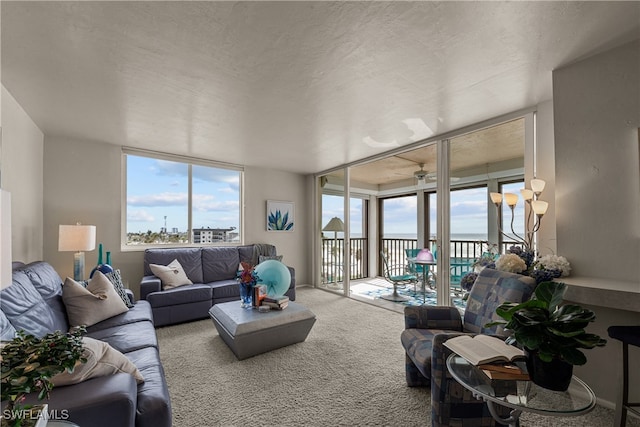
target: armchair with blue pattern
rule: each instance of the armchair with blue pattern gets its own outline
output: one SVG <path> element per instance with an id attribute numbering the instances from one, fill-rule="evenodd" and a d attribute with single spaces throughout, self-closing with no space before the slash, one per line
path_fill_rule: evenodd
<path id="1" fill-rule="evenodd" d="M 406 379 L 408 386 L 431 386 L 431 400 L 432 426 L 492 426 L 497 425 L 484 402 L 478 400 L 466 389 L 452 378 L 446 367 L 446 360 L 451 351 L 443 345 L 447 339 L 463 334 L 488 334 L 502 336 L 506 335 L 501 327 L 484 328 L 486 323 L 499 319 L 495 314 L 495 309 L 504 302 L 520 302 L 530 299 L 536 287 L 535 280 L 530 277 L 486 268 L 479 274 L 469 294 L 464 315 L 455 307 L 433 306 L 413 306 L 404 308 L 405 328 L 401 335 L 401 341 L 406 353 Z M 508 416 L 508 411 L 501 414 Z"/>

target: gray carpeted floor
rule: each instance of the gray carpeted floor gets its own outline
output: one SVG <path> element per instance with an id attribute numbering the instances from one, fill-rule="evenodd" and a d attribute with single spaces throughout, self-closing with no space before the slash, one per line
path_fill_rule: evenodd
<path id="1" fill-rule="evenodd" d="M 404 376 L 404 354 L 399 338 L 404 325 L 401 314 L 308 287 L 299 287 L 296 301 L 310 308 L 318 318 L 306 341 L 244 360 L 239 362 L 218 335 L 211 319 L 157 329 L 161 354 L 171 395 L 175 427 L 232 426 L 251 425 L 276 426 L 430 426 L 430 392 L 428 388 L 408 388 Z M 521 425 L 526 426 L 595 426 L 612 425 L 613 411 L 600 407 L 588 414 L 580 417 L 554 418 L 523 414 Z"/>

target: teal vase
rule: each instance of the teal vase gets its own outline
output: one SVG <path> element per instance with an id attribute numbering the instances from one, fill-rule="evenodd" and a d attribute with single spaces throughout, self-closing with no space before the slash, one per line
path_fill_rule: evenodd
<path id="1" fill-rule="evenodd" d="M 106 264 L 103 264 L 103 246 L 101 242 L 98 247 L 98 262 L 96 266 L 91 272 L 90 277 L 91 279 L 95 272 L 99 271 L 105 274 L 113 272 L 113 268 L 110 264 L 111 252 L 107 251 L 107 260 Z"/>

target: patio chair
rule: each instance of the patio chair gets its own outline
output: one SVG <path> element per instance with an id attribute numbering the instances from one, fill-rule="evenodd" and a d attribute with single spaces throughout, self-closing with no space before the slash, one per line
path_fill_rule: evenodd
<path id="1" fill-rule="evenodd" d="M 530 299 L 536 287 L 535 280 L 531 277 L 485 268 L 479 274 L 469 294 L 466 308 L 463 317 L 457 308 L 446 306 L 412 306 L 404 308 L 405 328 L 401 335 L 401 341 L 406 353 L 405 357 L 406 381 L 409 386 L 431 386 L 432 427 L 456 425 L 461 426 L 466 425 L 489 426 L 496 424 L 485 403 L 476 399 L 470 392 L 452 378 L 446 367 L 446 359 L 452 352 L 443 345 L 447 339 L 464 334 L 489 334 L 501 336 L 506 335 L 501 327 L 485 328 L 485 324 L 498 318 L 495 314 L 495 309 L 504 302 L 520 302 Z M 501 415 L 508 416 L 508 410 Z"/>
<path id="2" fill-rule="evenodd" d="M 403 287 L 407 285 L 414 285 L 414 289 L 415 291 L 415 286 L 418 282 L 417 276 L 408 272 L 406 266 L 401 264 L 390 265 L 386 256 L 383 251 L 380 252 L 383 262 L 383 274 L 385 279 L 393 285 L 393 294 L 383 295 L 380 298 L 391 301 L 400 302 L 409 300 L 410 298 L 401 295 L 397 292 L 398 286 Z"/>

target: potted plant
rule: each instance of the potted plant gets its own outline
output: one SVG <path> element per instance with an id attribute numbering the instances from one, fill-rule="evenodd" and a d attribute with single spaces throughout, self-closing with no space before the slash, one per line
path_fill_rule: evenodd
<path id="1" fill-rule="evenodd" d="M 38 392 L 38 399 L 41 400 L 48 396 L 53 386 L 52 378 L 57 374 L 66 370 L 72 373 L 77 364 L 86 362 L 81 335 L 86 331 L 82 328 L 77 328 L 71 333 L 63 333 L 59 331 L 47 334 L 43 338 L 38 338 L 23 331 L 17 331 L 17 336 L 11 341 L 4 343 L 0 352 L 1 370 L 1 380 L 0 384 L 2 401 L 8 401 L 8 405 L 2 413 L 2 426 L 23 427 L 35 424 L 38 419 L 42 419 L 43 410 L 31 412 L 32 405 L 23 405 L 26 394 L 33 392 Z"/>
<path id="2" fill-rule="evenodd" d="M 512 333 L 506 342 L 519 344 L 527 355 L 527 368 L 533 382 L 548 389 L 563 391 L 567 389 L 570 383 L 574 365 L 584 365 L 587 360 L 581 349 L 589 349 L 606 344 L 606 340 L 597 335 L 585 332 L 585 327 L 595 320 L 595 312 L 577 305 L 571 304 L 561 305 L 567 287 L 563 282 L 549 281 L 538 284 L 533 299 L 520 303 L 505 303 L 496 308 L 496 314 L 503 319 L 488 324 L 487 326 L 502 325 Z"/>

